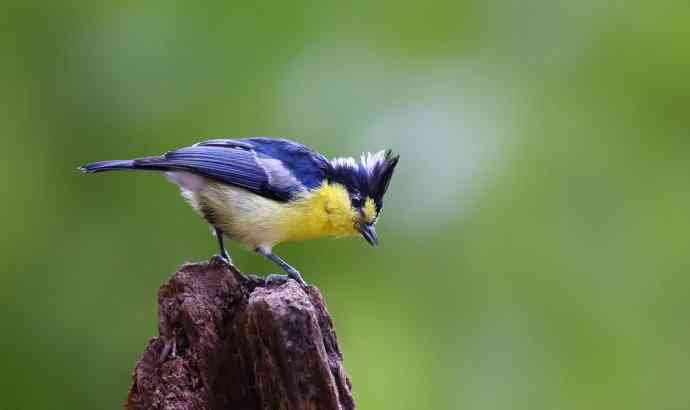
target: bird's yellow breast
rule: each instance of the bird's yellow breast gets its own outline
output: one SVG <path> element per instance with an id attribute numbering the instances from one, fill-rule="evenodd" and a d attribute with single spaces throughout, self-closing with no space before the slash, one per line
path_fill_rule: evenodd
<path id="1" fill-rule="evenodd" d="M 348 192 L 342 185 L 324 183 L 318 188 L 305 194 L 300 198 L 284 205 L 278 218 L 279 229 L 284 233 L 284 241 L 296 241 L 326 236 L 348 236 L 358 233 L 355 229 L 356 213 L 352 208 Z"/>

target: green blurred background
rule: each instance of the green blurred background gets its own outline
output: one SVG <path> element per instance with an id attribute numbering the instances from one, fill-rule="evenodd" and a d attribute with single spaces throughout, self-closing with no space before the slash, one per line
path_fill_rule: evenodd
<path id="1" fill-rule="evenodd" d="M 361 409 L 686 409 L 690 407 L 687 373 L 690 366 L 689 208 L 690 2 L 509 1 L 369 2 L 281 2 L 257 4 L 72 0 L 61 2 L 6 1 L 1 7 L 0 56 L 0 198 L 0 391 L 5 409 L 105 409 L 122 407 L 136 360 L 156 331 L 156 288 L 184 261 L 203 260 L 217 250 L 208 228 L 178 196 L 177 189 L 158 175 L 118 173 L 84 178 L 75 168 L 83 162 L 155 154 L 211 137 L 268 135 L 292 137 L 332 157 L 391 147 L 402 156 L 379 226 L 383 246 L 372 250 L 363 240 L 323 240 L 277 247 L 277 252 L 302 270 L 307 280 L 319 286 L 326 295 Z M 276 272 L 272 264 L 232 246 L 235 262 L 247 272 Z"/>

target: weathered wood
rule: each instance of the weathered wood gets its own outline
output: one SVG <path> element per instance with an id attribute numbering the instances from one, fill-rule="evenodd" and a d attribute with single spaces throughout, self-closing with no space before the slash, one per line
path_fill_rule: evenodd
<path id="1" fill-rule="evenodd" d="M 313 286 L 303 288 L 293 280 L 266 286 L 262 279 L 244 276 L 217 257 L 208 262 L 184 265 L 159 291 L 159 337 L 152 339 L 134 371 L 133 382 L 126 405 L 127 409 L 163 409 L 167 410 L 190 409 L 318 409 L 355 409 L 350 382 L 344 369 L 332 322 L 320 292 Z"/>

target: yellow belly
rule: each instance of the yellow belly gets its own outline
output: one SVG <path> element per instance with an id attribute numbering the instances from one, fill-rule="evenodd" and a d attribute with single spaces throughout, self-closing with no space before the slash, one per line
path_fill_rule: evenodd
<path id="1" fill-rule="evenodd" d="M 305 193 L 298 199 L 287 203 L 283 203 L 260 196 L 243 189 L 210 181 L 205 187 L 197 192 L 182 192 L 184 196 L 194 208 L 230 237 L 249 249 L 254 249 L 260 246 L 269 248 L 281 242 L 305 240 L 326 236 L 349 236 L 357 233 L 354 227 L 355 213 L 350 204 L 349 196 L 345 188 L 336 184 L 324 184 L 315 190 Z"/>

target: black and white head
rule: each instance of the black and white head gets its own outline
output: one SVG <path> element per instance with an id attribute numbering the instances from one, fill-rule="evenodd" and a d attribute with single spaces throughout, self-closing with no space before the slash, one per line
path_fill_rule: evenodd
<path id="1" fill-rule="evenodd" d="M 399 155 L 393 156 L 390 150 L 362 154 L 359 162 L 352 157 L 336 158 L 331 161 L 331 169 L 329 173 L 329 182 L 338 183 L 347 189 L 352 207 L 357 217 L 356 228 L 365 239 L 373 246 L 378 245 L 378 238 L 374 226 L 383 208 L 383 199 L 388 187 L 395 168 L 399 160 Z"/>

